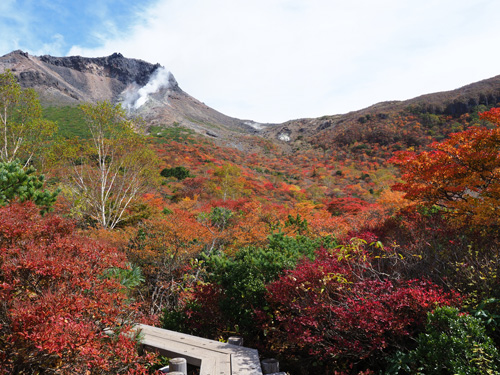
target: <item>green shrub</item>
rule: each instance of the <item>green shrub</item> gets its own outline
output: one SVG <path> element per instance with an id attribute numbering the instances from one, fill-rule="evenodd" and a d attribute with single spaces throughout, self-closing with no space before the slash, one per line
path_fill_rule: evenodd
<path id="1" fill-rule="evenodd" d="M 84 139 L 90 138 L 90 133 L 85 123 L 84 117 L 81 110 L 75 106 L 53 106 L 43 108 L 43 114 L 44 118 L 57 123 L 58 129 L 58 135 L 66 139 L 71 139 L 77 137 Z"/>
<path id="2" fill-rule="evenodd" d="M 179 167 L 170 168 L 166 168 L 164 169 L 160 172 L 161 176 L 165 177 L 166 178 L 170 177 L 174 177 L 178 179 L 178 180 L 182 180 L 188 177 L 190 177 L 190 171 L 186 168 L 182 166 L 177 166 Z"/>
<path id="3" fill-rule="evenodd" d="M 41 212 L 44 213 L 51 210 L 60 191 L 59 189 L 53 192 L 42 190 L 44 186 L 44 176 L 35 174 L 36 170 L 32 167 L 23 168 L 19 161 L 0 163 L 0 206 L 7 205 L 17 198 L 21 202 L 28 201 L 32 201 L 41 208 Z"/>
<path id="4" fill-rule="evenodd" d="M 117 281 L 126 288 L 130 290 L 140 285 L 145 280 L 140 267 L 132 264 L 128 263 L 126 268 L 113 267 L 108 269 L 103 273 L 101 277 L 104 278 L 113 279 Z"/>
<path id="5" fill-rule="evenodd" d="M 455 375 L 469 375 L 500 374 L 500 368 L 498 358 L 498 352 L 491 338 L 486 335 L 484 326 L 480 319 L 467 315 L 459 313 L 458 309 L 450 307 L 442 307 L 428 314 L 426 331 L 418 336 L 416 349 L 407 353 L 398 352 L 390 361 L 390 365 L 385 374 L 438 375 L 446 374 Z"/>
<path id="6" fill-rule="evenodd" d="M 250 328 L 254 326 L 253 310 L 257 307 L 261 307 L 265 305 L 264 295 L 266 291 L 266 285 L 277 278 L 285 270 L 294 268 L 300 259 L 306 257 L 312 260 L 316 251 L 321 247 L 332 248 L 338 244 L 330 237 L 314 239 L 303 236 L 289 237 L 280 232 L 270 235 L 268 246 L 263 248 L 257 247 L 250 247 L 242 249 L 232 258 L 221 253 L 210 256 L 206 260 L 209 273 L 209 281 L 222 287 L 225 292 L 221 302 L 221 308 L 225 312 L 241 326 Z"/>
<path id="7" fill-rule="evenodd" d="M 193 130 L 180 126 L 178 122 L 174 122 L 171 127 L 157 126 L 153 126 L 149 128 L 149 132 L 154 138 L 155 143 L 169 143 L 173 141 L 180 143 L 188 143 L 193 144 L 194 142 L 195 133 Z"/>
<path id="8" fill-rule="evenodd" d="M 194 289 L 191 299 L 185 301 L 180 310 L 165 311 L 162 324 L 164 328 L 198 335 L 206 337 L 214 338 L 233 330 L 238 331 L 250 341 L 256 340 L 258 335 L 254 313 L 256 308 L 265 308 L 266 302 L 264 297 L 266 292 L 266 285 L 275 280 L 287 269 L 294 269 L 299 260 L 305 257 L 313 259 L 317 250 L 321 247 L 332 248 L 337 245 L 333 238 L 329 237 L 313 239 L 300 235 L 289 237 L 280 232 L 270 235 L 267 247 L 248 247 L 241 250 L 232 258 L 221 252 L 204 256 L 205 273 L 204 277 L 205 283 L 198 284 Z"/>

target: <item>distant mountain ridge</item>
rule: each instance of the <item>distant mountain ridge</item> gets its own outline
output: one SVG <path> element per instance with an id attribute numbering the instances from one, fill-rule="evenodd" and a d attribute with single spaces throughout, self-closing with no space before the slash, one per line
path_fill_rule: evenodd
<path id="1" fill-rule="evenodd" d="M 292 143 L 299 139 L 324 147 L 328 147 L 328 142 L 335 137 L 335 133 L 343 132 L 354 125 L 359 126 L 358 122 L 369 117 L 376 118 L 379 122 L 388 121 L 396 115 L 410 110 L 415 112 L 446 116 L 457 118 L 472 111 L 479 106 L 500 106 L 500 75 L 470 84 L 454 90 L 428 94 L 404 101 L 390 101 L 378 103 L 366 108 L 344 114 L 328 115 L 317 118 L 308 118 L 291 120 L 273 127 L 265 129 L 263 136 L 268 138 L 285 140 Z"/>

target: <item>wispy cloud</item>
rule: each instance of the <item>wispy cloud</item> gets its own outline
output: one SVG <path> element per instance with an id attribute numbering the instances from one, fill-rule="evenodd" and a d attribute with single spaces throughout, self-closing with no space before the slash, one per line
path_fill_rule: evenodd
<path id="1" fill-rule="evenodd" d="M 14 49 L 21 49 L 34 54 L 42 54 L 65 55 L 73 45 L 81 45 L 91 48 L 98 47 L 130 30 L 140 20 L 137 16 L 152 0 L 146 0 L 139 2 L 132 0 L 100 0 L 78 1 L 56 0 L 1 0 L 0 5 L 0 30 L 2 37 L 0 43 L 0 51 L 7 53 Z"/>
<path id="2" fill-rule="evenodd" d="M 41 55 L 46 54 L 54 56 L 59 56 L 64 54 L 66 44 L 63 35 L 57 33 L 53 35 L 52 40 L 42 44 L 42 46 L 36 50 L 32 52 L 34 55 Z"/>
<path id="3" fill-rule="evenodd" d="M 29 29 L 30 19 L 29 14 L 17 9 L 15 0 L 6 0 L 1 2 L 0 3 L 0 35 L 3 35 L 0 39 L 0 48 L 3 50 L 18 49 L 24 38 L 29 37 Z"/>

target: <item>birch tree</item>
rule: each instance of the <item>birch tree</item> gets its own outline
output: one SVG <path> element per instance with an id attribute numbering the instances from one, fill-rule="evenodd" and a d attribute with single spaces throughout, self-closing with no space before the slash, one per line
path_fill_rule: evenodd
<path id="1" fill-rule="evenodd" d="M 46 142 L 56 132 L 56 125 L 52 122 L 42 119 L 42 108 L 39 102 L 36 92 L 32 89 L 22 89 L 15 76 L 8 70 L 0 75 L 0 162 L 9 163 L 17 159 L 21 160 L 24 166 L 28 166 L 44 146 Z"/>
<path id="2" fill-rule="evenodd" d="M 114 105 L 108 102 L 102 102 L 95 104 L 86 104 L 81 106 L 91 137 L 87 140 L 79 144 L 71 155 L 73 172 L 71 188 L 74 197 L 79 201 L 76 206 L 80 212 L 98 223 L 104 228 L 113 229 L 120 223 L 130 218 L 132 209 L 140 196 L 150 188 L 152 183 L 155 179 L 157 159 L 153 151 L 148 148 L 143 137 L 135 131 L 133 122 L 127 119 L 124 111 L 120 105 Z"/>

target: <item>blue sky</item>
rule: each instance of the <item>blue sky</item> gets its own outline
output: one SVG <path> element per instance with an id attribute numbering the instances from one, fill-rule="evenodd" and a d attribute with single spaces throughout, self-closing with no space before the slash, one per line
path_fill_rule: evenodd
<path id="1" fill-rule="evenodd" d="M 0 55 L 19 48 L 32 54 L 103 56 L 119 51 L 125 56 L 162 64 L 174 74 L 182 89 L 208 105 L 230 116 L 264 122 L 282 122 L 290 119 L 344 113 L 387 100 L 403 100 L 427 93 L 448 90 L 500 74 L 500 23 L 497 19 L 500 12 L 500 1 L 496 0 L 169 0 L 128 1 L 121 0 L 0 0 Z"/>
<path id="2" fill-rule="evenodd" d="M 134 26 L 143 21 L 138 15 L 145 11 L 154 1 L 110 0 L 87 1 L 69 0 L 2 0 L 0 4 L 0 30 L 2 37 L 0 47 L 3 53 L 16 49 L 21 49 L 36 55 L 51 54 L 58 56 L 67 54 L 73 45 L 80 45 L 89 48 L 97 48 L 118 35 L 131 32 Z"/>

